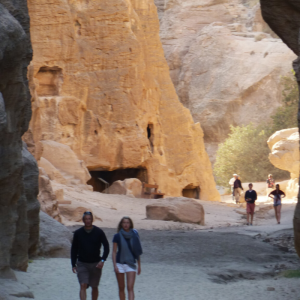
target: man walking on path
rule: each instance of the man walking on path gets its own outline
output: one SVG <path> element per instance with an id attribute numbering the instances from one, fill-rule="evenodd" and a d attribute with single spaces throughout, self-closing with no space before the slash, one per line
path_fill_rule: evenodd
<path id="1" fill-rule="evenodd" d="M 234 177 L 235 179 L 233 187 L 234 187 L 234 194 L 236 202 L 236 204 L 240 203 L 239 200 L 240 197 L 242 193 L 243 188 L 241 182 L 241 181 L 242 180 L 238 179 L 238 175 L 237 174 L 233 174 L 235 175 Z"/>
<path id="2" fill-rule="evenodd" d="M 71 257 L 72 269 L 75 274 L 77 273 L 78 279 L 80 286 L 80 300 L 86 300 L 86 289 L 91 285 L 92 291 L 92 300 L 98 300 L 98 289 L 103 267 L 109 253 L 109 244 L 103 231 L 99 228 L 93 225 L 93 216 L 91 212 L 84 212 L 82 219 L 85 225 L 74 232 L 74 235 L 71 250 Z M 100 249 L 102 244 L 104 248 L 104 252 L 102 258 L 100 255 Z"/>
<path id="3" fill-rule="evenodd" d="M 247 203 L 247 225 L 249 225 L 249 217 L 251 216 L 250 226 L 251 225 L 253 224 L 253 219 L 255 208 L 255 202 L 257 199 L 257 195 L 256 191 L 251 188 L 253 188 L 253 184 L 251 182 L 249 185 L 249 189 L 247 192 L 246 190 L 245 199 Z"/>
<path id="4" fill-rule="evenodd" d="M 231 189 L 232 199 L 233 201 L 234 199 L 234 189 L 233 184 L 234 186 L 234 181 L 236 180 L 235 176 L 237 176 L 237 174 L 233 174 L 233 177 L 230 179 L 229 184 Z"/>

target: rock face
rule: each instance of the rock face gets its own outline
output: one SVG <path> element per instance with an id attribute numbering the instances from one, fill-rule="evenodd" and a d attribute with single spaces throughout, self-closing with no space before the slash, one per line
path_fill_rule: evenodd
<path id="1" fill-rule="evenodd" d="M 158 184 L 162 192 L 175 196 L 181 196 L 184 189 L 201 188 L 200 198 L 204 200 L 219 200 L 220 196 L 216 190 L 211 167 L 203 142 L 203 133 L 199 123 L 194 123 L 190 113 L 179 101 L 169 75 L 169 69 L 165 59 L 159 36 L 159 23 L 155 6 L 153 0 L 127 1 L 116 0 L 108 1 L 73 1 L 55 0 L 50 2 L 45 0 L 29 0 L 28 5 L 31 21 L 31 32 L 34 56 L 29 72 L 30 86 L 32 97 L 33 117 L 25 139 L 35 157 L 39 155 L 38 142 L 50 140 L 69 146 L 90 171 L 101 172 L 94 177 L 101 177 L 132 171 L 143 171 L 145 175 L 143 180 L 153 184 Z M 127 175 L 109 182 L 133 178 Z"/>
<path id="2" fill-rule="evenodd" d="M 272 164 L 277 168 L 289 171 L 291 175 L 291 178 L 287 184 L 286 189 L 287 198 L 293 198 L 297 197 L 298 193 L 299 185 L 298 186 L 300 165 L 299 156 L 299 135 L 298 128 L 292 128 L 275 132 L 268 140 L 268 145 L 271 151 L 269 155 L 269 159 Z"/>
<path id="3" fill-rule="evenodd" d="M 0 234 L 0 277 L 14 277 L 10 268 L 26 270 L 28 259 L 28 251 L 31 255 L 36 252 L 38 239 L 39 207 L 37 200 L 38 172 L 35 160 L 22 145 L 21 137 L 27 129 L 31 114 L 30 98 L 27 79 L 27 67 L 31 59 L 32 53 L 29 32 L 29 19 L 26 1 L 0 0 L 0 127 Z"/>
<path id="4" fill-rule="evenodd" d="M 250 1 L 232 0 L 213 1 L 195 0 L 178 1 L 168 0 L 164 1 L 156 0 L 159 11 L 161 24 L 160 33 L 172 80 L 176 88 L 180 100 L 191 112 L 195 122 L 200 122 L 204 132 L 204 141 L 212 163 L 219 143 L 223 142 L 229 133 L 230 125 L 246 125 L 250 123 L 259 124 L 267 120 L 277 107 L 281 105 L 281 92 L 280 77 L 289 73 L 291 69 L 290 61 L 296 58 L 289 48 L 279 39 L 273 38 L 276 36 L 262 19 L 259 4 L 251 6 Z"/>
<path id="5" fill-rule="evenodd" d="M 294 52 L 299 57 L 300 51 L 299 38 L 300 16 L 300 2 L 293 0 L 279 1 L 281 0 L 261 0 L 262 10 L 262 14 L 264 19 L 269 25 L 272 29 Z M 300 196 L 298 192 L 298 203 L 295 210 L 294 223 L 295 247 L 299 256 L 300 256 Z M 293 68 L 295 70 L 299 88 L 300 86 L 300 62 L 299 58 L 294 61 Z M 298 127 L 300 127 L 300 123 L 299 114 L 298 115 Z"/>
<path id="6" fill-rule="evenodd" d="M 203 206 L 196 200 L 192 199 L 184 198 L 169 198 L 167 199 L 163 199 L 156 203 L 152 204 L 146 206 L 146 214 L 148 219 L 157 220 L 171 221 L 175 221 L 187 223 L 194 223 L 202 225 L 205 225 L 205 214 Z"/>

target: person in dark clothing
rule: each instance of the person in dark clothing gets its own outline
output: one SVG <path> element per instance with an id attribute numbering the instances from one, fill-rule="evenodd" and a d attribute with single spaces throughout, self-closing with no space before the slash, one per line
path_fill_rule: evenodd
<path id="1" fill-rule="evenodd" d="M 253 223 L 253 219 L 255 208 L 255 202 L 257 199 L 257 195 L 256 191 L 251 188 L 253 188 L 253 184 L 251 182 L 249 185 L 249 189 L 245 194 L 245 199 L 247 203 L 247 225 L 249 225 L 249 220 L 251 215 L 251 220 L 250 225 L 254 224 Z"/>
<path id="2" fill-rule="evenodd" d="M 234 194 L 236 202 L 237 205 L 239 203 L 239 199 L 242 193 L 243 188 L 242 185 L 241 181 L 238 176 L 238 175 L 234 174 L 237 176 L 235 176 L 235 180 L 233 186 L 234 190 Z"/>
<path id="3" fill-rule="evenodd" d="M 86 290 L 90 285 L 92 288 L 92 300 L 98 300 L 98 289 L 103 267 L 109 253 L 109 244 L 105 234 L 101 229 L 93 225 L 93 216 L 91 212 L 84 212 L 82 219 L 85 225 L 74 232 L 74 235 L 71 250 L 71 257 L 72 269 L 75 274 L 77 274 L 80 287 L 80 300 L 86 300 Z M 100 255 L 101 245 L 105 248 L 102 257 Z"/>
<path id="4" fill-rule="evenodd" d="M 274 202 L 273 206 L 274 206 L 276 221 L 277 219 L 278 224 L 280 224 L 281 214 L 281 208 L 282 204 L 281 203 L 281 199 L 285 197 L 286 196 L 284 192 L 281 190 L 280 189 L 280 185 L 278 184 L 276 184 L 276 189 L 272 191 L 269 195 L 273 200 Z"/>

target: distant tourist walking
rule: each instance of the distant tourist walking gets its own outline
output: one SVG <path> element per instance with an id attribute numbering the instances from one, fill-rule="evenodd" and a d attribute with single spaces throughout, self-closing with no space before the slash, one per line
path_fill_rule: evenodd
<path id="1" fill-rule="evenodd" d="M 272 191 L 269 195 L 273 200 L 274 202 L 273 206 L 274 206 L 275 213 L 275 217 L 278 223 L 279 224 L 280 224 L 281 216 L 281 204 L 282 206 L 281 199 L 285 197 L 286 197 L 285 193 L 281 190 L 279 184 L 276 184 L 276 189 Z"/>
<path id="2" fill-rule="evenodd" d="M 119 289 L 119 296 L 120 300 L 125 300 L 125 273 L 126 275 L 128 298 L 130 300 L 134 300 L 134 285 L 136 276 L 136 272 L 139 276 L 141 273 L 141 262 L 140 257 L 142 254 L 142 248 L 138 232 L 134 228 L 133 221 L 128 217 L 123 217 L 118 225 L 118 233 L 114 235 L 113 242 L 113 252 L 112 256 L 114 268 L 115 271 Z"/>
<path id="3" fill-rule="evenodd" d="M 240 201 L 239 200 L 242 193 L 243 188 L 242 185 L 241 181 L 236 173 L 235 175 L 234 173 L 234 177 L 235 179 L 233 187 L 234 187 L 234 194 L 236 202 L 236 204 L 240 203 Z"/>
<path id="4" fill-rule="evenodd" d="M 236 181 L 237 175 L 238 174 L 233 174 L 233 177 L 230 179 L 229 184 L 231 189 L 232 199 L 233 201 L 234 199 L 234 186 L 233 188 L 234 184 L 235 179 Z"/>
<path id="5" fill-rule="evenodd" d="M 103 267 L 109 253 L 109 245 L 105 233 L 99 228 L 93 225 L 93 216 L 91 212 L 84 212 L 82 219 L 84 226 L 75 231 L 71 249 L 71 257 L 72 269 L 74 273 L 77 273 L 78 279 L 80 286 L 80 300 L 87 300 L 86 290 L 90 285 L 92 289 L 92 300 L 98 300 L 98 289 Z M 102 244 L 104 248 L 104 252 L 102 258 L 100 255 L 100 249 Z"/>
<path id="6" fill-rule="evenodd" d="M 245 195 L 245 199 L 247 203 L 247 225 L 252 225 L 253 223 L 253 218 L 255 210 L 255 202 L 257 199 L 257 194 L 255 190 L 253 190 L 253 185 L 251 182 L 249 185 L 249 190 L 246 191 Z M 251 218 L 250 224 L 249 222 L 250 216 Z"/>
<path id="7" fill-rule="evenodd" d="M 275 188 L 275 181 L 271 173 L 270 175 L 269 173 L 268 178 L 266 182 L 267 184 L 267 197 Z"/>

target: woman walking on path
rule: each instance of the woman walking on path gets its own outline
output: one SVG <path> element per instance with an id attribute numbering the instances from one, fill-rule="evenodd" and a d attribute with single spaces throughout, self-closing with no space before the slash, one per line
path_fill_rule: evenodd
<path id="1" fill-rule="evenodd" d="M 285 194 L 280 188 L 279 184 L 276 184 L 276 189 L 272 191 L 269 195 L 273 200 L 274 202 L 273 206 L 274 206 L 276 221 L 277 219 L 278 224 L 280 224 L 281 214 L 281 199 L 285 197 L 286 196 Z"/>
<path id="2" fill-rule="evenodd" d="M 123 217 L 119 223 L 118 228 L 118 233 L 114 235 L 113 242 L 113 252 L 112 256 L 114 268 L 119 288 L 119 296 L 120 300 L 125 300 L 125 273 L 126 275 L 128 298 L 130 300 L 134 300 L 134 285 L 136 276 L 136 272 L 139 276 L 141 273 L 141 265 L 140 256 L 142 253 L 142 249 L 138 232 L 134 228 L 131 218 L 127 217 Z"/>

